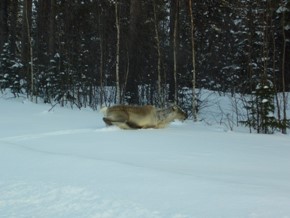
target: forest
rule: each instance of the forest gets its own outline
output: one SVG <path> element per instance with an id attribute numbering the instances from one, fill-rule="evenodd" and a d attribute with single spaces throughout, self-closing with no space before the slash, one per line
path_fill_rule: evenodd
<path id="1" fill-rule="evenodd" d="M 104 105 L 121 103 L 142 105 L 151 104 L 161 107 L 169 103 L 177 104 L 184 108 L 195 121 L 200 108 L 199 89 L 207 89 L 221 93 L 228 93 L 245 97 L 245 107 L 247 111 L 247 119 L 241 122 L 263 133 L 271 133 L 273 128 L 279 128 L 284 134 L 290 123 L 286 113 L 288 104 L 287 100 L 290 84 L 290 0 L 261 0 L 257 1 L 247 0 L 206 0 L 202 1 L 192 0 L 0 0 L 0 92 L 9 89 L 16 97 L 20 94 L 25 94 L 34 102 L 41 100 L 47 103 L 55 103 L 96 109 Z"/>

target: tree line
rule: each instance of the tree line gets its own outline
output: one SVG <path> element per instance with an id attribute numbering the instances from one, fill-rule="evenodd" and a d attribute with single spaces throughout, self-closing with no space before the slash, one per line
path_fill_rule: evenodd
<path id="1" fill-rule="evenodd" d="M 98 106 L 110 103 L 151 104 L 162 106 L 168 102 L 176 103 L 187 109 L 194 118 L 200 107 L 196 90 L 203 88 L 220 92 L 239 93 L 243 95 L 253 95 L 252 99 L 247 101 L 249 116 L 245 124 L 257 126 L 257 121 L 265 118 L 250 115 L 267 110 L 279 109 L 278 122 L 286 128 L 286 95 L 290 88 L 290 45 L 290 0 L 265 0 L 261 1 L 243 0 L 197 1 L 191 0 L 18 0 L 0 0 L 0 90 L 10 89 L 16 96 L 20 93 L 25 93 L 35 101 L 40 98 L 49 103 L 57 102 L 63 105 L 68 103 L 79 107 L 88 106 L 96 109 Z M 268 97 L 272 103 L 269 107 L 263 106 Z M 276 98 L 279 93 L 283 93 L 281 98 Z"/>

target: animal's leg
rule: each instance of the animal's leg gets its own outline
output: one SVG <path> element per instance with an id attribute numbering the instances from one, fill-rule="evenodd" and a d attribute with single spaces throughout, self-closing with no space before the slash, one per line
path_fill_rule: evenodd
<path id="1" fill-rule="evenodd" d="M 142 128 L 142 127 L 133 122 L 127 121 L 126 124 L 132 129 L 138 129 Z"/>
<path id="2" fill-rule="evenodd" d="M 113 125 L 117 126 L 122 129 L 133 129 L 125 122 L 116 122 L 111 120 L 111 119 L 104 117 L 103 120 L 106 124 L 107 126 L 111 126 Z"/>
<path id="3" fill-rule="evenodd" d="M 143 129 L 154 128 L 158 128 L 154 125 L 147 125 L 142 127 Z"/>
<path id="4" fill-rule="evenodd" d="M 104 117 L 103 120 L 106 124 L 108 126 L 109 126 L 113 125 L 111 120 L 108 118 Z"/>
<path id="5" fill-rule="evenodd" d="M 127 129 L 131 129 L 133 128 L 126 124 L 128 123 L 125 122 L 112 122 L 112 125 L 114 125 L 122 129 L 129 130 Z"/>
<path id="6" fill-rule="evenodd" d="M 127 114 L 121 113 L 116 113 L 112 115 L 110 115 L 108 116 L 103 118 L 103 121 L 109 126 L 113 125 L 117 126 L 122 129 L 131 129 L 131 127 L 130 126 L 126 124 L 126 122 L 128 118 Z"/>
<path id="7" fill-rule="evenodd" d="M 103 121 L 108 125 L 115 125 L 112 123 L 117 122 L 126 122 L 127 118 L 127 116 L 122 114 L 117 114 L 113 116 L 108 115 L 110 116 L 108 116 L 103 118 Z"/>

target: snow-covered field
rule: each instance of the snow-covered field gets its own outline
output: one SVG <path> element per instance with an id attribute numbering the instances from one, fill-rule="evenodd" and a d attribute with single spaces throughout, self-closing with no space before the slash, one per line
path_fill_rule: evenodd
<path id="1" fill-rule="evenodd" d="M 183 123 L 174 122 L 167 129 L 124 131 L 113 127 L 107 128 L 102 121 L 102 114 L 89 109 L 75 110 L 57 107 L 48 113 L 51 105 L 35 104 L 21 100 L 0 98 L 0 218 L 7 218 L 116 218 L 290 218 L 290 136 L 278 134 L 270 135 L 260 135 L 234 131 L 224 131 L 224 127 L 206 125 L 202 122 L 193 124 L 190 120 Z"/>

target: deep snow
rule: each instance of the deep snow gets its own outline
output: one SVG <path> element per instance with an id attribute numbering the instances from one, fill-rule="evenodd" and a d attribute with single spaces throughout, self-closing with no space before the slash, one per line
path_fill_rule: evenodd
<path id="1" fill-rule="evenodd" d="M 50 105 L 34 104 L 24 100 L 9 99 L 2 97 L 0 101 L 0 218 L 12 217 L 19 218 L 38 217 L 49 218 L 53 217 L 86 218 L 233 218 L 290 218 L 290 135 L 259 135 L 242 132 L 226 131 L 220 126 L 210 126 L 203 123 L 193 123 L 189 120 L 184 123 L 174 122 L 167 129 L 153 130 L 154 129 L 126 131 L 111 127 L 107 128 L 102 121 L 102 114 L 89 109 L 75 110 L 56 107 L 49 113 Z"/>

